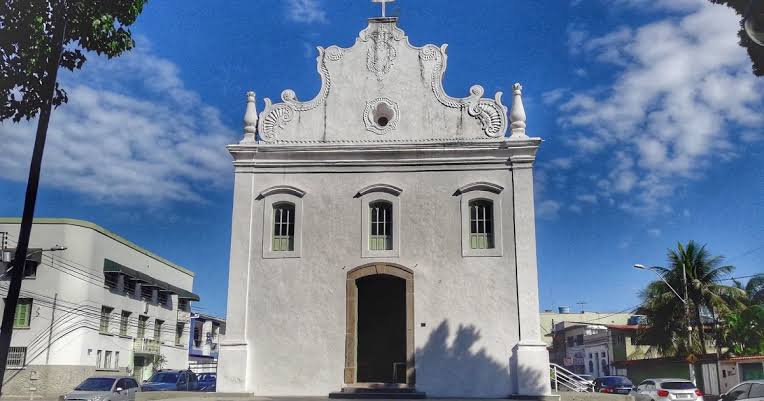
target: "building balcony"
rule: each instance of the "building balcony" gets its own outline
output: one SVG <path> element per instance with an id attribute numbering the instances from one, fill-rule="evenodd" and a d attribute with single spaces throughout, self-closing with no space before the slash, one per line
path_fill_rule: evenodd
<path id="1" fill-rule="evenodd" d="M 135 354 L 158 355 L 160 352 L 160 342 L 156 340 L 147 338 L 135 338 L 133 348 Z"/>

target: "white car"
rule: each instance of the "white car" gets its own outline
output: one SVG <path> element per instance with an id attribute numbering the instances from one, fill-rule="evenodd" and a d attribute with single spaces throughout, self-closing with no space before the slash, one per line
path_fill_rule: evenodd
<path id="1" fill-rule="evenodd" d="M 635 398 L 639 401 L 703 401 L 703 392 L 692 382 L 685 379 L 659 378 L 643 380 L 637 387 L 635 391 Z"/>
<path id="2" fill-rule="evenodd" d="M 752 380 L 741 383 L 720 396 L 721 401 L 735 401 L 739 400 L 752 401 L 764 401 L 764 380 Z"/>

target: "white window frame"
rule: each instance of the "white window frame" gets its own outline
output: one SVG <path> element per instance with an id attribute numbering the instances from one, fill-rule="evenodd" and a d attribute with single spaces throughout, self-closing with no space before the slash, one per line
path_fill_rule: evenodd
<path id="1" fill-rule="evenodd" d="M 291 186 L 282 185 L 271 187 L 261 192 L 257 199 L 263 201 L 263 227 L 262 250 L 263 258 L 301 258 L 301 253 L 302 225 L 303 203 L 302 199 L 306 192 Z M 295 209 L 294 236 L 294 246 L 292 251 L 272 251 L 274 221 L 273 223 L 274 214 L 273 205 L 283 202 L 293 204 Z"/>
<path id="2" fill-rule="evenodd" d="M 460 187 L 457 191 L 461 196 L 461 219 L 462 257 L 499 257 L 503 256 L 503 223 L 502 218 L 503 212 L 501 192 L 504 188 L 496 184 L 485 182 L 475 182 Z M 494 248 L 486 249 L 472 249 L 470 242 L 470 209 L 469 205 L 471 201 L 484 199 L 492 202 L 493 208 L 492 214 L 493 218 L 493 234 Z"/>
<path id="3" fill-rule="evenodd" d="M 403 189 L 387 184 L 374 184 L 361 189 L 356 196 L 360 201 L 361 223 L 362 221 L 361 234 L 361 258 L 398 258 L 400 255 L 401 232 L 400 228 L 401 224 L 401 208 L 400 195 Z M 371 215 L 370 204 L 378 201 L 386 201 L 392 205 L 392 249 L 386 250 L 370 250 L 370 237 L 371 233 L 370 226 Z"/>

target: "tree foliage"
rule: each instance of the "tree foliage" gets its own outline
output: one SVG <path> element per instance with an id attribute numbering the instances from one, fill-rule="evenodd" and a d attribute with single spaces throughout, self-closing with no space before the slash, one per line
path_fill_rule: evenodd
<path id="1" fill-rule="evenodd" d="M 737 14 L 741 16 L 740 29 L 738 33 L 739 45 L 745 48 L 752 62 L 752 71 L 757 76 L 764 76 L 764 46 L 760 46 L 751 40 L 743 28 L 743 18 L 752 0 L 708 0 L 713 3 L 725 5 L 733 9 Z"/>
<path id="2" fill-rule="evenodd" d="M 86 52 L 92 52 L 112 58 L 135 47 L 129 28 L 143 10 L 146 0 L 0 0 L 0 94 L 2 98 L 2 108 L 0 112 L 0 120 L 11 119 L 16 122 L 35 117 L 45 102 L 44 86 L 47 78 L 46 68 L 58 45 L 54 40 L 56 29 L 64 29 L 62 22 L 65 18 L 64 50 L 58 66 L 71 70 L 81 69 L 86 60 Z M 68 101 L 66 92 L 57 82 L 52 104 L 57 106 Z"/>
<path id="3" fill-rule="evenodd" d="M 713 324 L 713 318 L 708 315 L 729 315 L 744 308 L 746 296 L 745 291 L 734 286 L 723 285 L 722 280 L 728 278 L 734 270 L 733 266 L 725 265 L 723 256 L 713 256 L 706 248 L 691 240 L 685 245 L 678 243 L 676 249 L 669 249 L 667 253 L 668 268 L 653 268 L 684 298 L 685 283 L 683 277 L 683 266 L 687 277 L 687 295 L 690 308 L 690 323 L 692 327 L 693 347 L 688 349 L 687 319 L 684 304 L 662 279 L 651 282 L 641 294 L 644 303 L 637 309 L 637 313 L 645 315 L 648 323 L 641 335 L 641 342 L 652 344 L 661 355 L 684 355 L 690 352 L 706 353 L 706 333 Z"/>

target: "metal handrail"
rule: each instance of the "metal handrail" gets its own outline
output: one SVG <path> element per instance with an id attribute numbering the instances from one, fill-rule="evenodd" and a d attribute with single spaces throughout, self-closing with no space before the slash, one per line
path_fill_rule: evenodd
<path id="1" fill-rule="evenodd" d="M 561 385 L 569 390 L 577 392 L 594 392 L 593 386 L 589 385 L 587 380 L 580 376 L 570 371 L 559 365 L 550 362 L 550 374 L 552 375 L 553 387 L 554 391 L 559 391 Z"/>

